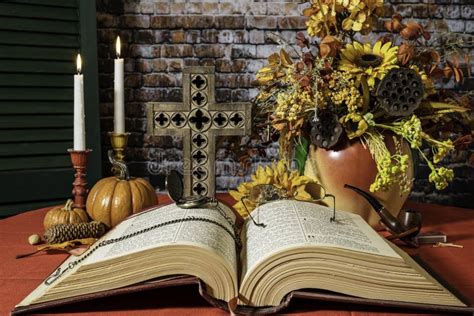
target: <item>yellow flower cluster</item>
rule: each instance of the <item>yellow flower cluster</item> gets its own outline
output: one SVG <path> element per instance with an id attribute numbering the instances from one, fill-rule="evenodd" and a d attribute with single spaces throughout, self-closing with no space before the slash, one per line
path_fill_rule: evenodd
<path id="1" fill-rule="evenodd" d="M 434 150 L 433 162 L 436 164 L 440 162 L 452 149 L 454 149 L 453 143 L 451 140 L 447 140 L 445 141 L 435 145 Z"/>
<path id="2" fill-rule="evenodd" d="M 314 183 L 317 182 L 306 176 L 301 176 L 297 170 L 289 170 L 287 162 L 285 160 L 281 160 L 277 163 L 267 167 L 259 166 L 256 171 L 251 177 L 252 181 L 243 183 L 238 186 L 237 190 L 230 190 L 229 193 L 237 202 L 233 207 L 244 217 L 248 216 L 246 209 L 250 212 L 258 206 L 256 201 L 249 199 L 251 191 L 255 186 L 265 184 L 271 184 L 282 191 L 286 192 L 286 198 L 296 198 L 299 200 L 312 200 L 311 195 L 305 190 L 307 184 Z M 245 206 L 242 202 L 243 197 L 245 201 Z"/>
<path id="3" fill-rule="evenodd" d="M 387 155 L 380 161 L 376 161 L 378 170 L 375 181 L 371 184 L 370 189 L 371 192 L 375 192 L 380 190 L 383 191 L 389 190 L 391 186 L 395 184 L 400 185 L 401 192 L 408 192 L 410 189 L 412 179 L 408 179 L 406 172 L 408 168 L 408 163 L 409 159 L 408 155 L 396 154 L 391 156 Z"/>
<path id="4" fill-rule="evenodd" d="M 363 106 L 364 101 L 359 89 L 355 86 L 354 81 L 350 79 L 351 77 L 348 73 L 339 71 L 334 71 L 332 74 L 332 79 L 329 81 L 328 86 L 329 89 L 324 92 L 326 99 L 331 100 L 332 103 L 339 106 L 345 104 L 349 112 L 354 112 Z"/>
<path id="5" fill-rule="evenodd" d="M 410 118 L 400 121 L 394 122 L 390 124 L 384 125 L 386 124 L 375 124 L 375 126 L 390 130 L 399 135 L 403 137 L 406 141 L 410 143 L 411 148 L 415 149 L 419 149 L 422 144 L 423 136 L 427 136 L 422 130 L 421 122 L 419 118 L 414 114 Z"/>
<path id="6" fill-rule="evenodd" d="M 407 171 L 409 164 L 409 156 L 403 153 L 401 141 L 398 141 L 394 136 L 393 139 L 395 146 L 395 154 L 392 155 L 389 151 L 384 142 L 384 137 L 380 134 L 373 134 L 370 131 L 364 138 L 367 144 L 376 164 L 378 172 L 374 181 L 370 187 L 370 191 L 372 192 L 389 190 L 392 185 L 399 185 L 402 193 L 407 192 L 410 190 L 413 179 L 409 179 L 407 175 Z"/>
<path id="7" fill-rule="evenodd" d="M 308 92 L 297 88 L 290 92 L 283 92 L 278 94 L 276 101 L 277 106 L 274 112 L 276 120 L 284 119 L 289 121 L 293 121 L 297 120 L 299 116 L 309 109 L 314 107 L 312 99 Z"/>
<path id="8" fill-rule="evenodd" d="M 412 115 L 409 120 L 405 120 L 399 125 L 399 129 L 396 132 L 408 141 L 413 149 L 419 148 L 422 144 L 422 128 L 420 119 L 416 115 Z"/>
<path id="9" fill-rule="evenodd" d="M 316 36 L 322 38 L 328 35 L 333 35 L 337 34 L 340 28 L 345 31 L 361 32 L 363 34 L 368 34 L 376 23 L 377 17 L 382 15 L 383 11 L 383 0 L 311 0 L 311 7 L 307 11 L 310 18 L 307 22 L 307 31 L 310 36 Z M 342 20 L 342 25 L 337 24 Z"/>
<path id="10" fill-rule="evenodd" d="M 429 182 L 434 183 L 437 190 L 444 190 L 453 179 L 454 177 L 454 173 L 452 169 L 450 169 L 443 167 L 439 167 L 441 168 L 433 168 L 432 171 L 429 176 Z"/>

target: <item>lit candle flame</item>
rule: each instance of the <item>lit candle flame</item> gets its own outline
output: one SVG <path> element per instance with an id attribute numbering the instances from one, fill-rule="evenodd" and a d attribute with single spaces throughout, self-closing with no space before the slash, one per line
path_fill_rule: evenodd
<path id="1" fill-rule="evenodd" d="M 120 38 L 121 37 L 117 36 L 116 45 L 116 50 L 117 58 L 120 58 L 121 47 L 121 43 Z"/>
<path id="2" fill-rule="evenodd" d="M 76 61 L 77 69 L 77 73 L 80 74 L 81 72 L 82 66 L 82 62 L 81 55 L 78 53 Z"/>

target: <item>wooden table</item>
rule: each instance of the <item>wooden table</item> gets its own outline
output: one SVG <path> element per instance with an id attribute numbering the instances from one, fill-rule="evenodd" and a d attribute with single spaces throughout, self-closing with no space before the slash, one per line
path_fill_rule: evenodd
<path id="1" fill-rule="evenodd" d="M 8 315 L 11 310 L 66 258 L 66 254 L 40 254 L 22 259 L 15 259 L 15 255 L 30 252 L 35 249 L 26 242 L 29 235 L 43 232 L 42 221 L 47 209 L 39 209 L 15 216 L 0 221 L 0 315 Z M 448 234 L 448 241 L 465 246 L 463 248 L 436 248 L 426 245 L 416 249 L 403 248 L 412 255 L 417 254 L 448 282 L 470 300 L 470 304 L 474 305 L 474 210 L 408 202 L 407 206 L 423 213 L 424 232 L 431 231 L 440 231 Z M 151 314 L 170 315 L 227 315 L 223 311 L 209 306 L 199 295 L 195 287 L 180 287 L 163 289 L 99 299 L 85 303 L 77 304 L 54 309 L 50 312 L 80 315 L 147 315 Z M 317 302 L 294 301 L 291 307 L 284 312 L 295 315 L 420 315 L 416 311 L 390 310 L 370 307 Z M 164 197 L 160 196 L 160 203 L 168 202 Z M 220 196 L 229 202 L 229 196 Z"/>

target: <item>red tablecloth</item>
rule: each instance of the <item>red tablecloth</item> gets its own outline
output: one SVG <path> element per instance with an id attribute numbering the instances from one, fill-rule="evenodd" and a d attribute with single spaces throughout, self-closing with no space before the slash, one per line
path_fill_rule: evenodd
<path id="1" fill-rule="evenodd" d="M 43 232 L 42 221 L 47 209 L 40 209 L 15 216 L 0 221 L 0 315 L 6 315 L 48 275 L 66 258 L 66 254 L 40 254 L 21 259 L 15 259 L 16 254 L 32 252 L 35 248 L 27 243 L 27 239 L 30 234 Z M 463 245 L 465 248 L 433 248 L 427 245 L 416 249 L 405 249 L 411 254 L 416 254 L 431 265 L 434 270 L 470 300 L 470 304 L 474 304 L 474 210 L 425 204 L 407 203 L 410 208 L 422 211 L 423 217 L 424 231 L 442 231 L 448 235 L 448 241 Z M 196 288 L 188 287 L 162 289 L 111 297 L 54 309 L 50 312 L 83 315 L 148 315 L 152 314 L 169 315 L 226 315 L 223 311 L 209 306 L 199 295 Z M 285 313 L 310 315 L 394 315 L 398 314 L 409 315 L 417 315 L 417 312 L 392 309 L 380 309 L 363 306 L 349 306 L 340 304 L 316 302 L 293 301 L 291 306 Z M 160 195 L 160 203 L 166 203 L 167 199 Z M 223 199 L 230 201 L 229 195 L 220 195 Z"/>

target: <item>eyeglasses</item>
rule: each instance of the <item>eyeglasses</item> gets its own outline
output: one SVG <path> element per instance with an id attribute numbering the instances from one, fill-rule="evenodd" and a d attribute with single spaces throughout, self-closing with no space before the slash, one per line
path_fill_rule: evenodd
<path id="1" fill-rule="evenodd" d="M 241 197 L 241 201 L 253 223 L 257 226 L 266 227 L 266 225 L 253 217 L 247 207 L 245 200 L 250 201 L 258 206 L 271 202 L 281 200 L 294 200 L 314 203 L 318 203 L 327 198 L 331 198 L 333 206 L 333 214 L 329 221 L 333 223 L 336 219 L 335 202 L 335 196 L 328 193 L 324 187 L 316 183 L 307 183 L 305 189 L 312 198 L 311 200 L 302 199 L 298 199 L 297 192 L 292 194 L 287 190 L 283 188 L 279 188 L 271 184 L 260 184 L 253 187 L 248 196 Z"/>

